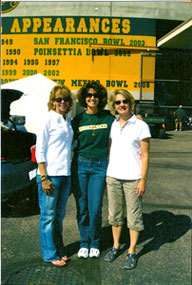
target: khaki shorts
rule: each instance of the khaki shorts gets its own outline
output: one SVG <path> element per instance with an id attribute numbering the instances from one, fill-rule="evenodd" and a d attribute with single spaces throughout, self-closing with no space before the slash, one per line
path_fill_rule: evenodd
<path id="1" fill-rule="evenodd" d="M 136 231 L 142 231 L 144 228 L 142 213 L 142 206 L 141 202 L 142 198 L 137 196 L 136 192 L 138 180 L 129 181 L 125 180 L 121 180 L 109 177 L 107 177 L 106 180 L 107 184 L 108 206 L 108 216 L 109 224 L 115 226 L 119 226 L 124 224 L 125 211 L 127 218 L 127 225 L 129 229 Z"/>

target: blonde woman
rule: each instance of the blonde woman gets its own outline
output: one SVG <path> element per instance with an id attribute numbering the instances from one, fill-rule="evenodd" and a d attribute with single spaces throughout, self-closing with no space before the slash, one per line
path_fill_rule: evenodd
<path id="1" fill-rule="evenodd" d="M 129 269 L 135 268 L 137 263 L 136 250 L 136 246 L 140 231 L 144 229 L 142 214 L 141 199 L 145 192 L 148 168 L 149 146 L 150 131 L 147 124 L 133 115 L 134 105 L 134 98 L 127 90 L 116 90 L 111 97 L 112 110 L 118 117 L 114 121 L 112 125 L 110 135 L 111 141 L 111 145 L 108 168 L 107 169 L 107 189 L 109 209 L 109 222 L 112 226 L 113 242 L 113 246 L 109 253 L 105 257 L 105 261 L 112 262 L 120 253 L 120 239 L 122 228 L 124 221 L 124 203 L 126 204 L 127 220 L 127 224 L 129 229 L 130 241 L 129 247 L 125 263 L 124 268 Z"/>
<path id="2" fill-rule="evenodd" d="M 71 146 L 73 135 L 73 131 L 71 125 L 71 120 L 67 114 L 72 106 L 72 98 L 70 90 L 65 86 L 60 86 L 58 85 L 53 87 L 50 96 L 48 104 L 48 114 L 40 124 L 40 129 L 37 136 L 36 151 L 36 158 L 38 165 L 38 173 L 37 177 L 40 213 L 40 243 L 43 260 L 51 263 L 56 266 L 65 266 L 68 260 L 65 254 L 64 246 L 62 236 L 62 227 L 65 214 L 67 200 L 70 190 L 70 185 L 71 181 L 70 176 L 70 168 Z"/>

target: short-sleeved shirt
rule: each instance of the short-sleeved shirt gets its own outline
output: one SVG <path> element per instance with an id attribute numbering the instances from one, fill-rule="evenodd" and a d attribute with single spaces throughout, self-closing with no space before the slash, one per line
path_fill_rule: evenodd
<path id="1" fill-rule="evenodd" d="M 175 113 L 175 117 L 180 121 L 183 121 L 185 117 L 185 111 L 183 109 L 179 108 L 180 109 L 177 109 Z"/>
<path id="2" fill-rule="evenodd" d="M 144 121 L 137 119 L 134 114 L 130 119 L 126 121 L 124 125 L 121 128 L 119 122 L 117 119 L 112 124 L 110 136 L 112 141 L 111 146 L 108 166 L 107 171 L 107 176 L 119 179 L 128 180 L 136 180 L 141 178 L 141 154 L 140 141 L 146 138 L 151 137 L 150 131 L 148 125 Z"/>
<path id="3" fill-rule="evenodd" d="M 88 158 L 98 159 L 104 157 L 108 157 L 108 152 L 109 136 L 112 123 L 114 120 L 114 118 L 108 110 L 104 110 L 94 114 L 87 114 L 85 111 L 79 114 L 73 119 L 72 124 L 73 129 L 74 133 L 74 137 L 77 141 L 77 146 L 74 151 L 75 155 L 82 156 Z"/>

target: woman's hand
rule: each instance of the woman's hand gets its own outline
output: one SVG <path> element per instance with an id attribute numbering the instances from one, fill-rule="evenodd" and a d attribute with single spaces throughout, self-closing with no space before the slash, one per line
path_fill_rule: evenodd
<path id="1" fill-rule="evenodd" d="M 141 114 L 137 114 L 136 117 L 137 119 L 142 120 L 143 120 L 143 118 Z"/>
<path id="2" fill-rule="evenodd" d="M 143 179 L 141 179 L 138 183 L 136 192 L 138 197 L 143 196 L 145 192 L 146 181 Z"/>
<path id="3" fill-rule="evenodd" d="M 140 141 L 141 152 L 142 170 L 141 176 L 142 176 L 138 183 L 136 192 L 138 197 L 143 195 L 145 193 L 146 185 L 146 181 L 148 169 L 149 153 L 149 138 L 146 138 Z"/>
<path id="4" fill-rule="evenodd" d="M 46 195 L 52 195 L 55 187 L 54 186 L 52 182 L 52 180 L 51 182 L 48 178 L 42 181 L 42 188 Z"/>

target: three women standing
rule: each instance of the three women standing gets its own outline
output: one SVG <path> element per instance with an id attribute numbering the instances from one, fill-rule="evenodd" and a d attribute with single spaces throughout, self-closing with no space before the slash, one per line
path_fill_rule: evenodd
<path id="1" fill-rule="evenodd" d="M 105 260 L 111 262 L 117 257 L 120 251 L 120 239 L 124 217 L 123 209 L 125 200 L 127 211 L 127 219 L 130 235 L 130 244 L 126 261 L 125 268 L 132 269 L 136 266 L 136 245 L 140 232 L 143 228 L 141 204 L 141 198 L 144 193 L 148 167 L 149 140 L 150 134 L 147 124 L 133 116 L 134 99 L 127 90 L 116 90 L 112 98 L 113 113 L 120 115 L 118 119 L 114 120 L 114 116 L 104 108 L 107 103 L 107 91 L 99 82 L 91 81 L 80 89 L 78 96 L 78 101 L 86 109 L 74 118 L 71 125 L 70 119 L 67 114 L 72 105 L 71 93 L 67 87 L 56 86 L 52 89 L 48 106 L 50 111 L 37 137 L 36 154 L 38 165 L 38 178 L 39 204 L 41 209 L 40 224 L 40 233 L 41 249 L 44 261 L 51 262 L 57 266 L 65 266 L 67 261 L 62 238 L 62 226 L 67 200 L 70 190 L 70 165 L 72 136 L 78 142 L 74 151 L 72 167 L 73 183 L 72 187 L 77 205 L 77 218 L 80 235 L 80 248 L 78 252 L 78 258 L 100 257 L 100 245 L 102 221 L 102 204 L 107 172 L 107 186 L 109 209 L 109 222 L 112 226 L 114 244 L 112 250 L 106 255 Z M 109 135 L 112 141 L 108 168 Z"/>

